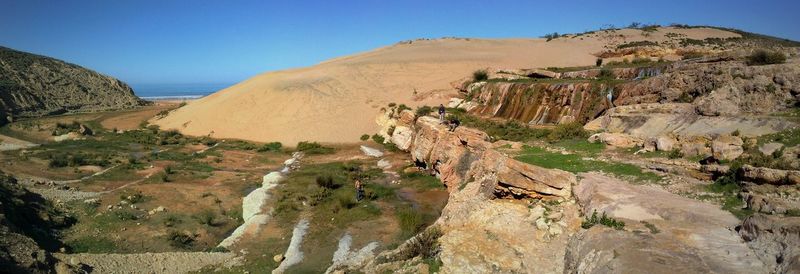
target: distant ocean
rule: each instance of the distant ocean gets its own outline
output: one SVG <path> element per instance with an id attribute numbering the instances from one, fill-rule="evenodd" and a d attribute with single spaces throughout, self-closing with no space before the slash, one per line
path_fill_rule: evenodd
<path id="1" fill-rule="evenodd" d="M 195 99 L 203 97 L 232 85 L 234 84 L 220 83 L 212 83 L 210 84 L 131 84 L 135 94 L 139 97 L 146 100 L 164 100 L 187 99 Z"/>

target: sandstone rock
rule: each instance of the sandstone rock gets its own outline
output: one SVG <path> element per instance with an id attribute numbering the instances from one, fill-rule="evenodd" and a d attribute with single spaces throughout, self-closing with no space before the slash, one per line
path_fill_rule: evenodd
<path id="1" fill-rule="evenodd" d="M 383 156 L 385 154 L 384 153 L 377 149 L 362 145 L 361 144 L 360 149 L 365 155 L 372 157 L 378 158 Z"/>
<path id="2" fill-rule="evenodd" d="M 273 256 L 273 261 L 277 263 L 279 263 L 283 261 L 284 259 L 284 255 L 282 254 L 277 254 Z"/>
<path id="3" fill-rule="evenodd" d="M 742 139 L 736 136 L 725 135 L 721 135 L 714 139 L 711 146 L 713 157 L 718 160 L 732 160 L 738 158 L 744 151 L 742 147 L 743 143 Z"/>
<path id="4" fill-rule="evenodd" d="M 760 167 L 755 167 L 748 165 L 744 165 L 742 168 L 742 175 L 743 179 L 749 181 L 757 183 L 762 183 L 776 185 L 783 185 L 787 184 L 792 185 L 796 185 L 800 184 L 800 171 L 794 170 L 782 170 Z"/>
<path id="5" fill-rule="evenodd" d="M 709 141 L 706 137 L 702 136 L 691 136 L 689 137 L 685 137 L 680 139 L 681 149 L 680 147 L 681 153 L 685 156 L 712 156 L 712 150 L 708 146 Z"/>
<path id="6" fill-rule="evenodd" d="M 390 139 L 392 143 L 396 145 L 399 149 L 404 150 L 408 150 L 411 145 L 413 140 L 413 136 L 414 132 L 411 128 L 404 126 L 397 126 L 394 131 Z"/>
<path id="7" fill-rule="evenodd" d="M 609 216 L 626 222 L 625 230 L 616 230 L 600 225 L 578 232 L 570 241 L 566 256 L 565 273 L 763 273 L 764 265 L 731 229 L 740 222 L 733 215 L 713 205 L 675 195 L 654 187 L 633 185 L 595 173 L 587 173 L 575 188 L 575 196 L 585 214 L 604 212 Z M 634 233 L 630 231 L 637 227 L 647 230 L 640 222 L 645 221 L 658 228 L 660 233 Z"/>
<path id="8" fill-rule="evenodd" d="M 93 131 L 88 127 L 83 124 L 80 124 L 79 130 L 78 133 L 85 136 L 89 136 L 93 135 Z"/>
<path id="9" fill-rule="evenodd" d="M 589 137 L 588 141 L 592 143 L 600 142 L 610 146 L 618 147 L 623 148 L 628 148 L 642 146 L 645 142 L 640 138 L 625 134 L 619 133 L 598 133 Z"/>
<path id="10" fill-rule="evenodd" d="M 786 217 L 770 216 L 762 214 L 756 214 L 745 219 L 738 231 L 741 236 L 752 248 L 756 254 L 767 267 L 769 273 L 800 273 L 800 230 L 800 217 Z"/>
<path id="11" fill-rule="evenodd" d="M 456 98 L 450 98 L 449 103 L 448 101 L 447 107 L 452 108 L 457 108 L 463 101 L 464 103 L 464 99 Z"/>
<path id="12" fill-rule="evenodd" d="M 388 160 L 384 159 L 382 159 L 377 162 L 377 167 L 383 169 L 387 169 L 391 168 L 392 164 Z"/>
<path id="13" fill-rule="evenodd" d="M 656 145 L 655 143 L 656 150 L 661 151 L 671 151 L 677 147 L 677 140 L 674 138 L 669 136 L 663 135 L 659 135 L 661 136 L 656 137 L 655 141 Z"/>
<path id="14" fill-rule="evenodd" d="M 776 151 L 777 151 L 782 148 L 783 148 L 783 144 L 779 143 L 771 142 L 773 143 L 767 143 L 759 147 L 759 151 L 765 155 L 771 155 Z"/>
<path id="15" fill-rule="evenodd" d="M 721 116 L 719 115 L 728 116 L 738 114 L 740 111 L 738 102 L 733 99 L 735 98 L 732 94 L 740 92 L 736 90 L 731 91 L 732 87 L 724 87 L 713 91 L 712 90 L 711 94 L 701 99 L 696 102 L 698 113 L 708 116 Z"/>

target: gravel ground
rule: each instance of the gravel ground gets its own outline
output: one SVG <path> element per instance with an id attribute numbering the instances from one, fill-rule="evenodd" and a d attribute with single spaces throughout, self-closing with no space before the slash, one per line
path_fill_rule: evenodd
<path id="1" fill-rule="evenodd" d="M 186 252 L 168 252 L 164 253 L 117 254 L 69 254 L 57 253 L 53 255 L 63 261 L 72 264 L 79 263 L 90 266 L 93 273 L 185 273 L 193 271 L 197 271 L 209 266 L 224 266 L 226 267 L 236 265 L 240 260 L 232 253 Z"/>

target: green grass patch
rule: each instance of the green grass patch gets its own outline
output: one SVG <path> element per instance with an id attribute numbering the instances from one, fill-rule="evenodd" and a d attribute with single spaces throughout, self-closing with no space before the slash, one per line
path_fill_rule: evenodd
<path id="1" fill-rule="evenodd" d="M 590 159 L 585 159 L 581 154 L 563 154 L 555 152 L 551 152 L 539 147 L 525 146 L 521 154 L 514 158 L 518 160 L 530 164 L 546 168 L 554 168 L 576 173 L 594 171 L 602 171 L 624 178 L 633 180 L 637 182 L 659 182 L 662 178 L 655 173 L 645 172 L 637 166 L 630 164 L 614 162 L 609 162 Z"/>
<path id="2" fill-rule="evenodd" d="M 86 236 L 71 240 L 70 240 L 65 243 L 73 253 L 110 253 L 114 252 L 117 248 L 115 242 L 105 237 L 101 236 Z"/>
<path id="3" fill-rule="evenodd" d="M 598 224 L 613 228 L 617 230 L 622 230 L 626 224 L 623 222 L 607 216 L 604 211 L 598 218 L 597 212 L 593 211 L 592 215 L 588 217 L 582 222 L 581 227 L 585 229 L 588 229 Z"/>

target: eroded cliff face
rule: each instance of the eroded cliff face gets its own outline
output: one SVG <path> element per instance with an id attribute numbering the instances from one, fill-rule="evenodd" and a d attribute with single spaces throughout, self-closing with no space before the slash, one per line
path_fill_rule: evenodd
<path id="1" fill-rule="evenodd" d="M 15 117 L 29 117 L 77 111 L 95 111 L 125 109 L 142 105 L 147 103 L 135 96 L 131 88 L 122 81 L 79 66 L 51 58 L 0 47 L 0 112 L 5 121 L 8 115 Z"/>
<path id="2" fill-rule="evenodd" d="M 475 91 L 471 101 L 479 104 L 471 112 L 481 115 L 515 120 L 532 125 L 555 124 L 577 121 L 586 122 L 598 116 L 609 107 L 606 99 L 606 93 L 611 87 L 607 84 L 583 83 L 524 83 L 502 82 L 491 82 L 483 85 Z"/>
<path id="3" fill-rule="evenodd" d="M 468 83 L 456 82 L 454 86 L 465 94 L 467 102 L 461 105 L 473 113 L 483 116 L 516 120 L 531 125 L 556 124 L 575 121 L 585 123 L 607 113 L 608 109 L 619 106 L 659 103 L 691 103 L 690 115 L 713 117 L 768 114 L 783 111 L 800 103 L 800 67 L 794 63 L 760 66 L 748 66 L 743 62 L 731 57 L 678 62 L 647 67 L 608 69 L 611 78 L 599 79 L 601 69 L 591 69 L 553 74 L 551 79 L 519 79 L 519 77 L 527 77 L 525 73 L 513 74 L 493 73 L 495 78 L 487 82 Z M 613 104 L 606 98 L 611 93 Z M 516 75 L 511 78 L 502 75 Z"/>

